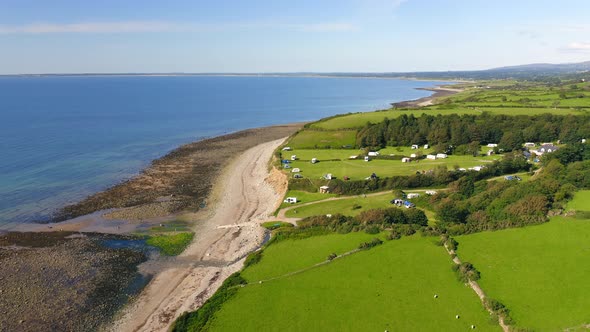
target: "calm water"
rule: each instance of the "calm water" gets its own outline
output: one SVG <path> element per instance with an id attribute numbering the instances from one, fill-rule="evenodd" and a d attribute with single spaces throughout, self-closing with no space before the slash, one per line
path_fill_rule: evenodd
<path id="1" fill-rule="evenodd" d="M 417 87 L 428 87 L 441 83 L 377 79 L 272 77 L 194 77 L 0 77 L 0 224 L 11 222 L 24 222 L 46 219 L 55 209 L 135 175 L 152 160 L 163 155 L 180 144 L 243 129 L 276 124 L 313 120 L 340 113 L 367 111 L 387 107 L 391 102 L 426 97 L 430 92 L 413 89 Z"/>

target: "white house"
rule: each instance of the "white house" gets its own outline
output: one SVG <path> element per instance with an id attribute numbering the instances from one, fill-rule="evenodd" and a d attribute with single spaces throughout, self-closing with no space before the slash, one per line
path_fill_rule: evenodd
<path id="1" fill-rule="evenodd" d="M 537 150 L 537 154 L 541 154 L 554 152 L 558 150 L 559 148 L 556 146 L 552 144 L 544 144 Z"/>
<path id="2" fill-rule="evenodd" d="M 312 158 L 311 161 L 312 164 L 314 164 L 318 162 L 318 159 L 316 158 Z"/>
<path id="3" fill-rule="evenodd" d="M 298 158 L 297 157 L 296 155 L 291 155 L 291 157 L 290 157 L 292 161 L 294 161 Z"/>
<path id="4" fill-rule="evenodd" d="M 419 147 L 419 146 L 415 144 L 411 146 L 411 149 L 418 149 Z"/>
<path id="5" fill-rule="evenodd" d="M 406 163 L 411 161 L 411 159 L 409 158 L 405 157 L 401 159 L 403 163 Z"/>
<path id="6" fill-rule="evenodd" d="M 434 155 L 430 154 L 426 156 L 426 158 L 432 160 L 436 160 L 437 156 L 436 158 L 436 155 Z"/>
<path id="7" fill-rule="evenodd" d="M 370 160 L 369 156 L 365 156 L 364 159 L 365 162 L 371 161 Z"/>
<path id="8" fill-rule="evenodd" d="M 289 204 L 297 203 L 297 198 L 295 197 L 288 197 L 283 201 L 286 203 L 291 203 Z"/>
<path id="9" fill-rule="evenodd" d="M 446 154 L 442 153 L 438 153 L 436 156 L 436 158 L 443 159 L 447 158 L 449 156 Z"/>
<path id="10" fill-rule="evenodd" d="M 487 147 L 491 148 L 495 148 L 498 147 L 498 144 L 494 143 L 491 143 L 487 144 Z"/>
<path id="11" fill-rule="evenodd" d="M 299 173 L 300 171 L 300 169 L 298 168 L 293 168 L 291 172 L 294 173 Z"/>
<path id="12" fill-rule="evenodd" d="M 424 149 L 429 149 L 429 145 L 427 144 L 425 144 L 424 147 Z"/>
<path id="13" fill-rule="evenodd" d="M 289 147 L 285 147 L 281 150 L 286 151 L 290 151 L 293 150 Z"/>
<path id="14" fill-rule="evenodd" d="M 421 195 L 418 193 L 409 193 L 408 195 L 407 193 L 407 198 L 410 199 L 419 197 Z"/>
<path id="15" fill-rule="evenodd" d="M 416 158 L 417 156 L 417 155 L 413 153 L 413 154 L 410 155 L 411 158 Z"/>
<path id="16" fill-rule="evenodd" d="M 374 152 L 370 151 L 372 152 L 368 152 L 368 156 L 375 157 L 379 155 L 379 152 Z"/>

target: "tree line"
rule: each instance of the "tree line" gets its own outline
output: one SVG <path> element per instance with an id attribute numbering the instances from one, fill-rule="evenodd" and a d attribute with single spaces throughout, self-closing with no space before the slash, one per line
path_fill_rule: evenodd
<path id="1" fill-rule="evenodd" d="M 524 142 L 550 142 L 559 140 L 564 143 L 574 143 L 590 136 L 590 116 L 584 115 L 561 115 L 545 114 L 529 116 L 523 115 L 514 116 L 502 115 L 494 115 L 484 111 L 481 115 L 424 115 L 417 117 L 412 114 L 404 114 L 394 119 L 386 119 L 382 122 L 375 124 L 369 123 L 357 133 L 356 143 L 358 147 L 365 147 L 382 148 L 386 146 L 402 146 L 430 144 L 431 146 L 442 145 L 445 151 L 436 151 L 451 153 L 460 146 L 464 149 L 476 142 L 483 144 L 496 143 L 501 150 L 508 151 L 522 148 Z"/>

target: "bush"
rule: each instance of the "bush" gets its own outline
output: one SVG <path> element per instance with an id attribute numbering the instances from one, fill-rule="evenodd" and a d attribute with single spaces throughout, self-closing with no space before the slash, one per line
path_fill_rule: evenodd
<path id="1" fill-rule="evenodd" d="M 261 250 L 257 251 L 256 251 L 248 255 L 244 262 L 244 268 L 251 266 L 258 263 L 262 258 L 263 254 Z"/>
<path id="2" fill-rule="evenodd" d="M 372 240 L 368 242 L 364 242 L 359 245 L 359 249 L 364 250 L 369 249 L 382 244 L 383 243 L 380 239 L 376 238 L 373 238 Z"/>
<path id="3" fill-rule="evenodd" d="M 386 239 L 389 240 L 396 240 L 401 238 L 401 234 L 397 232 L 393 231 L 387 235 Z"/>
<path id="4" fill-rule="evenodd" d="M 366 228 L 365 231 L 368 234 L 377 234 L 381 231 L 379 226 L 375 225 L 371 225 Z"/>

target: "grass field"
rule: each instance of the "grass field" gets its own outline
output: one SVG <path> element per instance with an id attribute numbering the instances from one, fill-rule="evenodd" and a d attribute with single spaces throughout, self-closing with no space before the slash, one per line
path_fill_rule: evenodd
<path id="1" fill-rule="evenodd" d="M 401 160 L 383 160 L 375 159 L 368 162 L 361 160 L 327 161 L 321 161 L 313 165 L 308 161 L 298 160 L 291 163 L 291 168 L 300 168 L 301 174 L 305 177 L 314 179 L 319 178 L 330 172 L 335 177 L 342 179 L 345 175 L 354 180 L 364 179 L 374 173 L 381 177 L 387 177 L 399 175 L 410 175 L 422 170 L 427 171 L 441 165 L 451 169 L 457 166 L 465 168 L 486 164 L 500 157 L 498 156 L 483 156 L 479 157 L 465 156 L 456 156 L 452 155 L 445 159 L 429 160 L 424 159 L 418 162 L 402 163 Z M 295 150 L 292 154 L 296 154 Z"/>
<path id="2" fill-rule="evenodd" d="M 288 146 L 294 149 L 315 148 L 340 148 L 347 145 L 354 146 L 356 142 L 356 131 L 354 130 L 326 131 L 302 130 L 294 137 L 289 141 Z"/>
<path id="3" fill-rule="evenodd" d="M 319 128 L 331 130 L 346 128 L 359 128 L 364 126 L 367 122 L 376 123 L 382 122 L 386 118 L 394 119 L 404 114 L 418 116 L 425 114 L 434 115 L 443 114 L 480 114 L 477 111 L 468 109 L 447 110 L 437 109 L 421 109 L 419 110 L 393 110 L 370 112 L 349 114 L 324 120 L 311 124 L 311 128 Z"/>
<path id="4" fill-rule="evenodd" d="M 294 190 L 290 190 L 286 193 L 285 197 L 296 197 L 298 201 L 297 203 L 282 203 L 280 207 L 281 208 L 292 206 L 296 206 L 302 204 L 325 199 L 337 196 L 336 194 L 311 193 L 303 191 Z"/>
<path id="5" fill-rule="evenodd" d="M 590 211 L 590 190 L 582 190 L 577 192 L 576 192 L 573 199 L 567 204 L 567 208 L 572 210 L 583 211 Z"/>
<path id="6" fill-rule="evenodd" d="M 581 220 L 559 217 L 555 217 L 550 222 L 540 225 L 523 228 L 481 233 L 456 237 L 459 244 L 458 254 L 461 259 L 473 263 L 481 273 L 480 285 L 487 295 L 504 303 L 511 311 L 511 315 L 518 327 L 530 328 L 536 331 L 555 331 L 590 323 L 590 282 L 590 220 Z"/>
<path id="7" fill-rule="evenodd" d="M 450 268 L 451 262 L 444 249 L 433 244 L 434 239 L 415 236 L 387 242 L 380 246 L 335 260 L 329 264 L 296 275 L 265 282 L 261 284 L 255 283 L 239 289 L 237 295 L 226 302 L 215 316 L 211 325 L 210 331 L 444 331 L 470 330 L 470 324 L 476 325 L 478 331 L 499 331 L 499 327 L 489 322 L 489 316 L 472 290 L 456 280 Z M 357 246 L 368 234 L 354 234 L 321 236 L 275 244 L 266 249 L 261 262 L 245 270 L 243 274 L 248 281 L 254 281 L 297 269 L 325 260 L 327 254 L 351 249 Z M 458 313 L 461 319 L 454 319 Z"/>
<path id="8" fill-rule="evenodd" d="M 154 235 L 149 237 L 146 242 L 148 245 L 153 246 L 159 249 L 161 253 L 167 256 L 175 256 L 180 254 L 190 243 L 194 237 L 194 233 L 190 232 L 184 232 L 182 233 L 172 234 L 158 235 Z"/>

